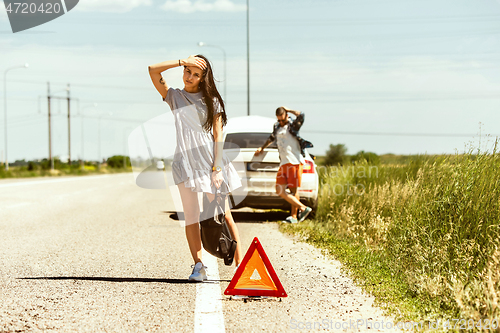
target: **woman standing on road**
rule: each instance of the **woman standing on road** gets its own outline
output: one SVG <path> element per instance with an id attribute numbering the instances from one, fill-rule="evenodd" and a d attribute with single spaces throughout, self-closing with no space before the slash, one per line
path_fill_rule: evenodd
<path id="1" fill-rule="evenodd" d="M 225 192 L 230 192 L 242 185 L 235 169 L 223 152 L 222 128 L 226 123 L 227 119 L 223 100 L 216 88 L 210 62 L 202 54 L 183 59 L 167 61 L 149 66 L 149 73 L 156 89 L 161 94 L 164 101 L 168 103 L 174 115 L 176 128 L 177 145 L 172 167 L 172 171 L 175 183 L 178 187 L 180 194 L 186 222 L 185 231 L 191 254 L 195 263 L 189 280 L 202 281 L 207 279 L 206 268 L 202 262 L 202 248 L 199 225 L 200 210 L 197 192 L 205 192 L 210 200 L 214 200 L 215 194 L 214 185 Z M 163 79 L 161 73 L 166 70 L 184 65 L 183 81 L 184 89 L 175 89 L 168 86 Z M 231 214 L 228 201 L 226 199 L 226 218 L 229 229 L 233 237 L 238 242 L 234 257 L 236 266 L 241 262 L 241 246 L 238 231 Z"/>

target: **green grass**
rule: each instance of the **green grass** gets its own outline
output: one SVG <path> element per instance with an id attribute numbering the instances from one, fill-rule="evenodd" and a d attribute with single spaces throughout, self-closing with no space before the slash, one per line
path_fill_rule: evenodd
<path id="1" fill-rule="evenodd" d="M 2 167 L 0 167 L 0 179 L 5 178 L 23 178 L 38 177 L 61 176 L 80 176 L 96 174 L 118 173 L 125 172 L 132 172 L 132 168 L 110 168 L 104 166 L 100 168 L 93 166 L 88 166 L 86 165 L 83 171 L 79 166 L 75 167 L 51 170 L 46 170 L 38 168 L 37 170 L 29 170 L 24 166 L 10 166 L 8 172 Z"/>
<path id="2" fill-rule="evenodd" d="M 421 297 L 413 292 L 412 289 L 401 275 L 395 275 L 391 267 L 391 261 L 383 251 L 373 251 L 355 240 L 337 236 L 324 224 L 320 225 L 317 221 L 310 220 L 299 225 L 280 224 L 280 229 L 284 232 L 299 235 L 306 241 L 310 243 L 332 255 L 343 264 L 344 270 L 366 291 L 376 297 L 377 304 L 395 316 L 397 320 L 401 319 L 415 321 L 429 320 L 434 317 L 440 312 L 438 303 L 429 298 Z M 454 314 L 448 311 L 447 316 L 451 318 Z"/>
<path id="3" fill-rule="evenodd" d="M 284 231 L 300 235 L 308 241 L 326 250 L 340 260 L 360 284 L 398 317 L 402 319 L 423 321 L 441 318 L 493 319 L 500 317 L 500 230 L 500 157 L 495 147 L 492 152 L 471 151 L 465 154 L 446 156 L 416 156 L 390 164 L 369 165 L 365 163 L 320 169 L 320 184 L 319 205 L 316 219 L 297 225 L 281 225 Z"/>

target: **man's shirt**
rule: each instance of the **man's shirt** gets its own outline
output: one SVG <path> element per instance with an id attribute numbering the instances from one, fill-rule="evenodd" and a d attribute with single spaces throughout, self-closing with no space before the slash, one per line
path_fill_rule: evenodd
<path id="1" fill-rule="evenodd" d="M 288 128 L 291 124 L 287 124 L 282 127 L 278 127 L 276 134 L 277 145 L 280 158 L 280 166 L 288 163 L 296 165 L 305 163 L 304 158 L 301 153 L 301 148 L 299 142 L 296 137 L 291 134 Z"/>

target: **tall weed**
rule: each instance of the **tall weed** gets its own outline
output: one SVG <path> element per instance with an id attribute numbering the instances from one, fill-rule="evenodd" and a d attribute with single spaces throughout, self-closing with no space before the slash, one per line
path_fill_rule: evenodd
<path id="1" fill-rule="evenodd" d="M 320 191 L 317 217 L 322 227 L 340 237 L 358 242 L 372 251 L 383 253 L 385 258 L 390 258 L 392 274 L 404 278 L 414 294 L 437 301 L 442 310 L 464 315 L 477 319 L 499 317 L 500 282 L 500 157 L 495 146 L 492 153 L 473 151 L 461 155 L 434 157 L 420 156 L 403 165 L 370 165 L 366 162 L 338 167 L 323 168 L 320 173 Z"/>

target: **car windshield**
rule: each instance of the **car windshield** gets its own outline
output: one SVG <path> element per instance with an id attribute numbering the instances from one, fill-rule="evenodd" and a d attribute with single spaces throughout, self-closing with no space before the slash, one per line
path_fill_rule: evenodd
<path id="1" fill-rule="evenodd" d="M 224 148 L 229 149 L 235 145 L 241 148 L 258 148 L 262 146 L 270 136 L 270 133 L 230 133 L 226 136 Z M 273 142 L 268 148 L 277 148 L 276 143 L 277 142 Z"/>

